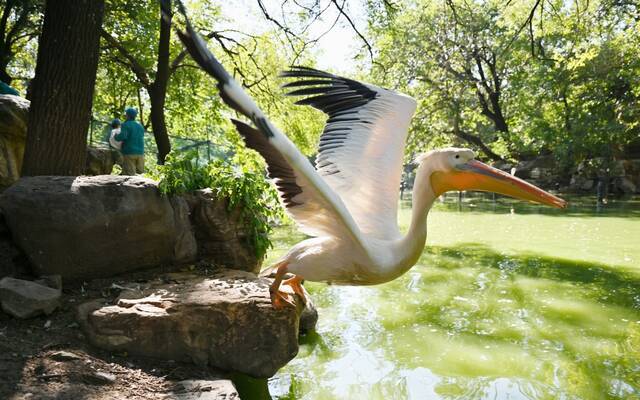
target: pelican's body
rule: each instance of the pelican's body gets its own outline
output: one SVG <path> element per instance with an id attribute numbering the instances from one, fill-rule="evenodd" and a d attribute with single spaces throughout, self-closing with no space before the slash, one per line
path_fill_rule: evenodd
<path id="1" fill-rule="evenodd" d="M 376 285 L 396 279 L 410 269 L 420 257 L 423 251 L 427 236 L 426 215 L 436 197 L 429 188 L 421 192 L 415 187 L 413 201 L 415 206 L 409 231 L 403 236 L 399 232 L 393 237 L 382 239 L 365 236 L 366 250 L 361 248 L 348 237 L 326 236 L 308 239 L 293 246 L 276 264 L 287 263 L 288 271 L 307 280 L 342 285 Z"/>
<path id="2" fill-rule="evenodd" d="M 417 262 L 423 250 L 427 234 L 426 217 L 435 199 L 444 192 L 451 190 L 480 190 L 491 191 L 559 207 L 565 206 L 564 201 L 512 176 L 476 161 L 474 152 L 467 149 L 450 148 L 432 151 L 417 157 L 418 168 L 414 185 L 412 218 L 408 232 L 403 236 L 397 226 L 397 210 L 405 144 L 409 125 L 416 108 L 416 101 L 408 96 L 375 86 L 306 67 L 293 67 L 281 76 L 298 79 L 283 86 L 292 89 L 289 95 L 305 97 L 297 104 L 310 105 L 328 114 L 328 120 L 320 140 L 315 168 L 283 133 L 278 130 L 208 50 L 200 37 L 187 22 L 187 33 L 178 32 L 181 39 L 200 66 L 217 80 L 222 99 L 230 106 L 251 120 L 254 126 L 232 120 L 247 145 L 262 155 L 284 205 L 302 232 L 312 237 L 297 244 L 268 271 L 275 271 L 275 280 L 271 287 L 272 301 L 277 307 L 292 303 L 288 295 L 279 289 L 281 283 L 289 285 L 304 299 L 301 282 L 305 280 L 354 285 L 374 285 L 392 280 L 403 274 Z M 294 277 L 283 281 L 286 273 L 293 273 Z"/>
<path id="3" fill-rule="evenodd" d="M 295 274 L 306 280 L 341 285 L 375 285 L 390 281 L 400 276 L 414 265 L 422 252 L 426 238 L 426 232 L 422 239 L 418 238 L 412 238 L 413 249 L 406 250 L 404 240 L 380 240 L 374 239 L 370 241 L 373 250 L 369 252 L 362 251 L 348 239 L 336 237 L 323 237 L 308 239 L 293 246 L 279 262 L 287 264 L 288 272 Z"/>

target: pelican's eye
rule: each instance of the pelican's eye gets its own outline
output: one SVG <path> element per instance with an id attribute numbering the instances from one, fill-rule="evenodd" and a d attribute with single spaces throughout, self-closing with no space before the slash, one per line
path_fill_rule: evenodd
<path id="1" fill-rule="evenodd" d="M 459 153 L 458 155 L 457 153 L 455 156 L 456 159 L 459 159 L 460 157 Z"/>

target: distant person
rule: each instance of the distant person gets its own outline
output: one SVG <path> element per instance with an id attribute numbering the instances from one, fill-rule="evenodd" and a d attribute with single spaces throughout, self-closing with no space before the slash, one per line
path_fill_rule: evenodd
<path id="1" fill-rule="evenodd" d="M 111 130 L 109 136 L 109 143 L 112 148 L 117 150 L 120 151 L 122 147 L 122 142 L 115 139 L 116 135 L 120 134 L 121 130 L 121 121 L 117 118 L 116 118 L 112 120 L 111 125 Z"/>
<path id="2" fill-rule="evenodd" d="M 121 130 L 121 121 L 117 118 L 112 120 L 110 125 L 111 129 L 108 134 L 107 139 L 114 159 L 116 164 L 123 168 L 123 156 L 121 152 L 122 142 L 115 139 L 116 135 L 120 134 Z"/>
<path id="3" fill-rule="evenodd" d="M 20 95 L 18 91 L 6 83 L 2 81 L 0 81 L 0 94 L 4 94 L 11 95 L 19 96 Z"/>
<path id="4" fill-rule="evenodd" d="M 120 133 L 115 135 L 114 139 L 122 142 L 121 151 L 123 155 L 123 167 L 122 175 L 132 175 L 144 173 L 144 129 L 141 124 L 136 121 L 137 111 L 135 108 L 128 108 L 125 110 L 126 120 L 121 126 Z"/>

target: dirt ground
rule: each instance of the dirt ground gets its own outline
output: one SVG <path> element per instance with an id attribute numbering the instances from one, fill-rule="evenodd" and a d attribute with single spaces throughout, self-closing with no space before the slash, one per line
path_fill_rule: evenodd
<path id="1" fill-rule="evenodd" d="M 189 379 L 218 379 L 225 376 L 217 370 L 177 362 L 129 356 L 125 353 L 114 353 L 94 348 L 88 344 L 76 321 L 76 306 L 88 300 L 102 297 L 115 298 L 119 292 L 112 288 L 112 283 L 137 282 L 143 283 L 147 280 L 160 275 L 163 271 L 152 271 L 108 280 L 98 280 L 63 288 L 62 306 L 51 315 L 22 320 L 14 318 L 0 311 L 0 399 L 16 400 L 21 399 L 160 399 L 174 398 L 173 393 L 181 393 L 179 381 Z"/>

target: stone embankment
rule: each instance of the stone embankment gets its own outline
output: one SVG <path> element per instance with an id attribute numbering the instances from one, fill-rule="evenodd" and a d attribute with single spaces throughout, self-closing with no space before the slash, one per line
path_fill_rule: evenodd
<path id="1" fill-rule="evenodd" d="M 227 212 L 225 200 L 213 197 L 210 191 L 203 190 L 187 196 L 168 197 L 160 195 L 155 181 L 140 177 L 102 175 L 91 177 L 51 177 L 43 176 L 22 178 L 0 195 L 0 208 L 15 243 L 26 255 L 38 275 L 59 275 L 66 281 L 99 278 L 165 265 L 183 264 L 199 260 L 207 261 L 218 265 L 258 273 L 261 263 L 248 243 L 246 230 L 238 212 Z"/>
<path id="2" fill-rule="evenodd" d="M 0 241 L 11 248 L 14 255 L 5 263 L 0 259 L 0 304 L 5 313 L 15 318 L 31 318 L 35 316 L 69 312 L 68 308 L 59 308 L 67 300 L 61 284 L 73 291 L 104 280 L 111 281 L 98 291 L 107 295 L 77 305 L 77 321 L 85 339 L 95 347 L 114 353 L 196 364 L 227 373 L 240 373 L 259 378 L 268 378 L 298 354 L 298 333 L 313 330 L 318 316 L 309 298 L 305 301 L 292 294 L 299 306 L 276 309 L 271 305 L 269 293 L 270 278 L 256 276 L 262 264 L 249 244 L 247 230 L 238 211 L 229 211 L 225 200 L 216 198 L 211 191 L 200 191 L 184 196 L 164 196 L 159 193 L 156 182 L 145 178 L 103 175 L 74 177 L 28 177 L 20 179 L 0 195 Z M 218 388 L 233 388 L 232 382 L 221 380 L 210 384 Z M 152 276 L 148 279 L 134 279 L 143 270 Z M 189 393 L 190 379 L 177 393 Z M 10 263 L 22 259 L 21 268 Z"/>
<path id="3" fill-rule="evenodd" d="M 553 155 L 543 155 L 530 160 L 521 161 L 516 164 L 504 163 L 495 166 L 507 172 L 513 172 L 516 176 L 526 180 L 538 186 L 548 189 L 556 189 L 561 191 L 595 195 L 598 189 L 598 185 L 607 185 L 606 192 L 614 194 L 629 194 L 640 193 L 640 159 L 627 159 L 613 160 L 608 162 L 602 158 L 587 159 L 578 164 L 576 168 L 568 173 L 562 171 Z M 601 187 L 601 192 L 606 189 Z"/>

